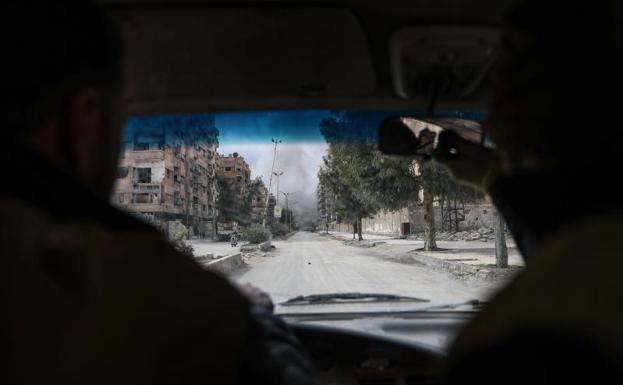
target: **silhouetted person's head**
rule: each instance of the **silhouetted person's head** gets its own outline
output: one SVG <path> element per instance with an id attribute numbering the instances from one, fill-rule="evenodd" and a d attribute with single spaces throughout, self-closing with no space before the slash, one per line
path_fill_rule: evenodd
<path id="1" fill-rule="evenodd" d="M 487 128 L 494 141 L 506 156 L 512 171 L 532 171 L 573 169 L 603 160 L 611 164 L 619 155 L 623 134 L 623 125 L 618 119 L 622 89 L 620 23 L 615 23 L 616 13 L 615 1 L 600 0 L 579 2 L 560 0 L 531 0 L 522 2 L 509 16 L 502 41 L 502 50 L 496 76 L 492 114 Z"/>
<path id="2" fill-rule="evenodd" d="M 21 1 L 7 0 L 0 5 L 2 20 L 0 24 L 3 78 L 2 83 L 2 139 L 5 145 L 19 145 L 31 148 L 56 167 L 64 169 L 100 195 L 106 196 L 112 187 L 117 164 L 123 115 L 122 100 L 122 43 L 117 30 L 98 9 L 88 2 L 75 0 L 47 1 Z"/>

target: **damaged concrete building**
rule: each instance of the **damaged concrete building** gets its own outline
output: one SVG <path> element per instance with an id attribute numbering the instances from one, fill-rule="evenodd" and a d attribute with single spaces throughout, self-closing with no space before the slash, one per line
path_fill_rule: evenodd
<path id="1" fill-rule="evenodd" d="M 262 223 L 263 218 L 266 206 L 266 199 L 268 191 L 262 179 L 259 177 L 251 182 L 254 186 L 253 193 L 251 197 L 252 213 L 252 220 L 257 223 Z M 274 208 L 276 204 L 276 200 L 274 195 L 271 193 L 268 199 L 267 218 L 269 224 L 274 218 L 272 214 L 274 212 Z"/>
<path id="2" fill-rule="evenodd" d="M 231 191 L 236 192 L 240 200 L 249 199 L 251 204 L 251 220 L 256 223 L 261 223 L 266 205 L 266 198 L 268 191 L 260 176 L 251 181 L 251 171 L 249 166 L 245 159 L 237 153 L 233 153 L 226 156 L 220 155 L 218 163 L 217 178 L 228 185 Z M 270 193 L 268 204 L 269 216 L 271 218 L 275 203 L 275 197 Z"/>
<path id="3" fill-rule="evenodd" d="M 124 136 L 117 180 L 111 202 L 127 211 L 150 221 L 165 231 L 168 222 L 178 220 L 191 229 L 191 234 L 203 237 L 213 237 L 215 233 L 215 222 L 218 212 L 217 204 L 218 190 L 216 177 L 218 156 L 218 132 L 213 114 L 189 115 L 131 119 L 128 123 Z"/>
<path id="4" fill-rule="evenodd" d="M 232 189 L 238 193 L 240 198 L 243 198 L 246 194 L 250 181 L 251 172 L 248 164 L 242 156 L 237 153 L 233 153 L 226 156 L 221 155 L 218 160 L 217 175 L 218 178 L 226 182 Z"/>

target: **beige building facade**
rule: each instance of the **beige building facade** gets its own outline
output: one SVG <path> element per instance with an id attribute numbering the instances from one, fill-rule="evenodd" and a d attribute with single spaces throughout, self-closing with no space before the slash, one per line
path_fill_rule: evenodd
<path id="1" fill-rule="evenodd" d="M 216 181 L 217 163 L 218 131 L 214 124 L 214 117 L 205 116 L 200 120 L 188 120 L 178 117 L 142 121 L 132 126 L 124 136 L 122 152 L 117 179 L 112 197 L 112 203 L 127 211 L 152 222 L 163 229 L 169 221 L 178 220 L 191 229 L 192 234 L 204 237 L 213 237 L 215 219 L 218 213 L 217 203 L 218 195 L 218 187 Z"/>

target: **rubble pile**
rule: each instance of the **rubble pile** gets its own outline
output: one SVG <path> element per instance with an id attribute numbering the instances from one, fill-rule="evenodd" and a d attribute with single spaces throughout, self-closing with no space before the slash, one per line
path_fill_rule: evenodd
<path id="1" fill-rule="evenodd" d="M 355 240 L 345 240 L 342 244 L 349 246 L 354 246 L 364 248 L 370 248 L 383 244 L 387 243 L 386 242 L 382 241 L 377 241 L 365 240 L 361 241 Z"/>
<path id="2" fill-rule="evenodd" d="M 482 227 L 477 230 L 467 231 L 452 232 L 448 232 L 440 231 L 436 233 L 436 241 L 470 241 L 493 242 L 495 241 L 495 233 L 494 229 Z M 424 233 L 422 232 L 420 233 L 413 234 L 408 238 L 424 241 Z"/>
<path id="3" fill-rule="evenodd" d="M 264 258 L 267 257 L 272 257 L 272 255 L 268 252 L 264 252 L 260 250 L 256 250 L 254 251 L 246 252 L 242 253 L 242 258 L 244 262 L 246 262 L 253 258 L 260 257 Z"/>

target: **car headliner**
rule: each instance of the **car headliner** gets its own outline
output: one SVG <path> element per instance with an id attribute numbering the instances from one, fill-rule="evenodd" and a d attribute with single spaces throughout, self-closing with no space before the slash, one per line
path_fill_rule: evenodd
<path id="1" fill-rule="evenodd" d="M 196 1 L 98 0 L 120 22 L 127 44 L 127 60 L 128 104 L 130 114 L 151 114 L 264 109 L 307 108 L 420 109 L 425 109 L 429 100 L 420 96 L 409 100 L 399 97 L 394 86 L 390 61 L 390 37 L 402 28 L 446 26 L 465 28 L 476 27 L 499 28 L 512 0 L 461 1 L 457 0 L 363 1 L 359 0 L 307 1 L 286 0 L 278 1 Z M 481 110 L 487 108 L 487 92 L 459 100 L 440 100 L 436 108 L 446 110 Z"/>

